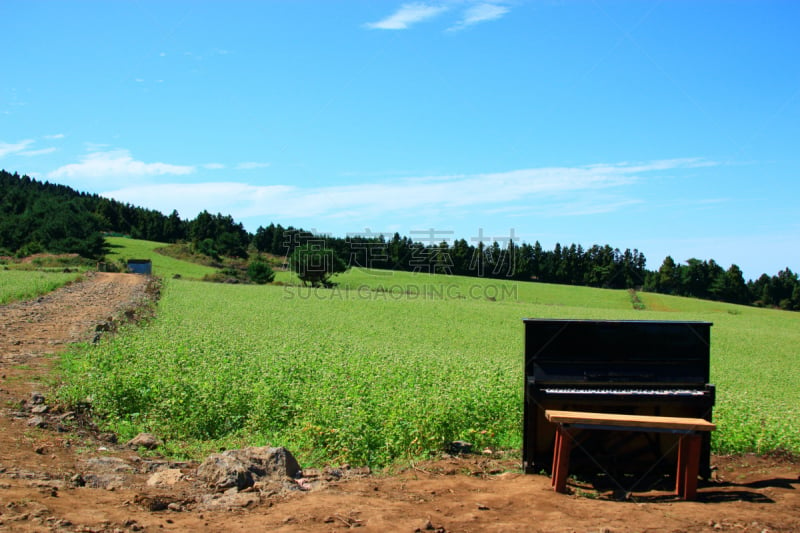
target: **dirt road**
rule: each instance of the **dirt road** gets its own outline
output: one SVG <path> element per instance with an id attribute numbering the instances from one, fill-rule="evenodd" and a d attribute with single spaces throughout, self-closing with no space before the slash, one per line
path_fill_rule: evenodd
<path id="1" fill-rule="evenodd" d="M 609 531 L 800 531 L 800 466 L 789 458 L 713 457 L 717 469 L 715 481 L 700 485 L 698 502 L 680 502 L 667 492 L 643 492 L 622 501 L 588 486 L 573 486 L 573 495 L 553 494 L 548 477 L 518 475 L 516 461 L 496 454 L 444 458 L 387 475 L 352 476 L 309 473 L 311 491 L 290 483 L 276 489 L 216 494 L 195 478 L 196 465 L 140 456 L 108 435 L 98 433 L 77 414 L 65 412 L 49 398 L 55 357 L 69 343 L 93 340 L 120 320 L 133 317 L 148 297 L 146 278 L 121 274 L 98 274 L 36 300 L 0 308 L 0 531 L 341 531 L 345 529 L 410 532 Z"/>

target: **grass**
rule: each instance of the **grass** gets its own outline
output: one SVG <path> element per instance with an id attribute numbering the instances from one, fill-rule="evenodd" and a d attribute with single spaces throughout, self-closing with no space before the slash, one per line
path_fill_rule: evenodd
<path id="1" fill-rule="evenodd" d="M 89 399 L 107 427 L 127 438 L 147 429 L 167 438 L 167 452 L 185 456 L 245 444 L 287 445 L 307 466 L 341 462 L 379 466 L 427 457 L 452 440 L 467 440 L 479 447 L 520 448 L 521 442 L 523 358 L 523 317 L 712 321 L 711 379 L 718 387 L 713 444 L 716 453 L 783 450 L 800 453 L 800 373 L 794 371 L 800 357 L 800 314 L 638 293 L 643 309 L 634 309 L 627 291 L 355 269 L 335 278 L 339 285 L 332 290 L 286 286 L 237 286 L 168 280 L 156 320 L 96 346 L 88 346 L 65 355 L 62 397 L 75 404 Z M 283 284 L 296 281 L 291 273 L 278 274 Z"/>
<path id="2" fill-rule="evenodd" d="M 168 246 L 162 243 L 118 237 L 106 237 L 106 241 L 111 245 L 111 253 L 107 255 L 107 261 L 114 261 L 121 258 L 126 259 L 151 259 L 153 266 L 153 274 L 165 278 L 171 278 L 176 275 L 190 279 L 202 279 L 205 275 L 217 272 L 215 268 L 173 258 L 158 253 L 156 249 Z"/>
<path id="3" fill-rule="evenodd" d="M 525 303 L 548 306 L 555 308 L 568 307 L 603 309 L 631 310 L 630 296 L 624 291 L 535 283 L 523 283 L 509 280 L 480 278 L 358 268 L 354 268 L 332 278 L 336 285 L 333 294 L 347 292 L 362 294 L 368 299 L 404 299 L 459 300 L 495 302 Z M 276 281 L 292 285 L 300 285 L 300 281 L 293 272 L 276 272 Z"/>
<path id="4" fill-rule="evenodd" d="M 79 273 L 50 272 L 23 270 L 0 270 L 0 306 L 15 301 L 32 299 L 47 293 L 76 280 L 80 277 Z"/>
<path id="5" fill-rule="evenodd" d="M 491 322 L 475 327 L 471 307 L 446 301 L 361 300 L 354 296 L 330 299 L 321 290 L 309 298 L 300 288 L 212 285 L 171 281 L 162 302 L 159 319 L 146 329 L 134 331 L 98 349 L 89 348 L 65 360 L 73 385 L 65 391 L 76 400 L 92 394 L 96 408 L 106 413 L 115 429 L 132 433 L 146 427 L 172 439 L 195 441 L 218 438 L 284 444 L 310 462 L 341 461 L 381 466 L 399 458 L 417 457 L 458 437 L 516 445 L 517 420 L 521 415 L 521 403 L 506 394 L 520 379 L 508 366 L 520 366 L 500 352 L 489 362 L 471 356 L 478 350 L 491 354 L 490 345 L 503 343 Z M 453 313 L 453 333 L 471 345 L 467 354 L 453 354 L 449 335 L 441 335 L 436 325 L 442 313 Z M 470 386 L 464 386 L 464 373 L 483 376 Z M 479 414 L 488 401 L 497 407 Z M 357 335 L 347 333 L 357 323 Z"/>

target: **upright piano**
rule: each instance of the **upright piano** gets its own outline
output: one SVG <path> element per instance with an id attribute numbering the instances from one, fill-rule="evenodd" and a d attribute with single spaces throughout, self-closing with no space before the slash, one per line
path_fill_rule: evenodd
<path id="1" fill-rule="evenodd" d="M 702 418 L 711 422 L 715 396 L 714 385 L 709 384 L 710 323 L 678 321 L 622 321 L 525 319 L 525 392 L 523 442 L 523 468 L 528 473 L 551 472 L 555 428 L 544 416 L 545 409 Z M 678 436 L 662 433 L 631 432 L 590 432 L 575 435 L 578 442 L 572 454 L 571 471 L 593 473 L 600 471 L 621 473 L 666 472 L 675 471 Z M 710 474 L 710 434 L 703 435 L 700 475 L 707 479 Z"/>

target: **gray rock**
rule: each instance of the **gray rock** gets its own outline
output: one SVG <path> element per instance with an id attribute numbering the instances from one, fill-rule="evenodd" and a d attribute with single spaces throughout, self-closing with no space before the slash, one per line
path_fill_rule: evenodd
<path id="1" fill-rule="evenodd" d="M 135 470 L 129 463 L 122 459 L 108 456 L 101 456 L 99 457 L 93 457 L 86 460 L 87 469 L 93 472 L 100 473 L 115 473 L 124 472 L 131 473 Z"/>
<path id="2" fill-rule="evenodd" d="M 197 477 L 219 491 L 225 491 L 231 488 L 242 490 L 253 485 L 258 481 L 266 479 L 280 480 L 287 477 L 293 478 L 303 471 L 289 451 L 282 447 L 248 447 L 243 449 L 229 450 L 220 454 L 212 454 L 197 468 Z"/>
<path id="3" fill-rule="evenodd" d="M 40 416 L 32 416 L 27 421 L 27 425 L 31 427 L 43 428 L 47 425 L 44 418 Z"/>
<path id="4" fill-rule="evenodd" d="M 124 488 L 126 485 L 124 476 L 113 474 L 87 474 L 84 478 L 84 486 L 112 491 Z"/>
<path id="5" fill-rule="evenodd" d="M 158 447 L 160 443 L 158 439 L 153 435 L 149 433 L 140 433 L 135 437 L 129 441 L 128 440 L 127 446 L 136 449 L 140 447 L 150 450 L 152 450 Z"/>
<path id="6" fill-rule="evenodd" d="M 252 485 L 254 481 L 252 474 L 248 469 L 247 465 L 237 458 L 230 455 L 220 454 L 212 454 L 197 468 L 197 477 L 219 491 L 224 491 L 230 488 L 235 488 L 242 489 Z"/>

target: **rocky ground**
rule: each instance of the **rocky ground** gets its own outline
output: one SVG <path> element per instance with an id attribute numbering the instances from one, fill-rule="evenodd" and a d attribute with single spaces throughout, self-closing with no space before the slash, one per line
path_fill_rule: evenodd
<path id="1" fill-rule="evenodd" d="M 154 291 L 144 277 L 121 274 L 96 274 L 37 300 L 0 307 L 0 531 L 238 531 L 248 530 L 324 532 L 358 528 L 364 531 L 438 532 L 531 531 L 735 531 L 739 532 L 800 531 L 800 466 L 790 457 L 714 457 L 715 479 L 700 485 L 698 501 L 680 502 L 665 489 L 620 496 L 582 483 L 571 483 L 572 495 L 553 494 L 548 477 L 518 474 L 518 459 L 495 453 L 455 456 L 410 466 L 388 475 L 346 465 L 323 469 L 300 468 L 287 451 L 280 448 L 254 448 L 217 454 L 200 465 L 159 458 L 156 437 L 141 436 L 137 450 L 155 446 L 155 450 L 140 454 L 127 443 L 118 443 L 113 435 L 98 432 L 84 414 L 66 411 L 50 399 L 55 357 L 66 345 L 112 334 L 120 320 L 136 320 Z"/>

